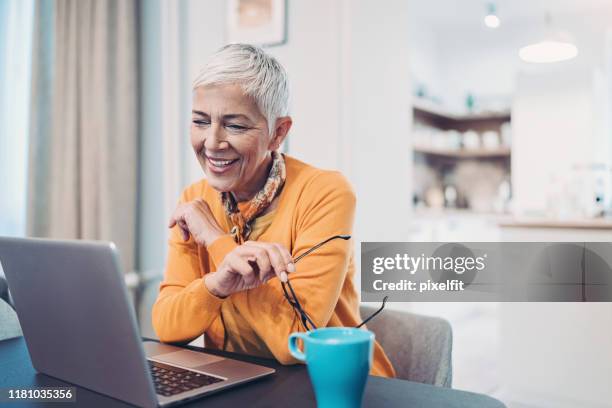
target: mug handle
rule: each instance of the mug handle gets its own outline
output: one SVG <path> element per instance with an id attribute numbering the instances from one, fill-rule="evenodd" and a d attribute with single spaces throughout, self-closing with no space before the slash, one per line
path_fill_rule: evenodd
<path id="1" fill-rule="evenodd" d="M 305 341 L 307 337 L 307 333 L 291 333 L 288 339 L 288 347 L 290 352 L 293 357 L 303 362 L 307 359 L 304 353 L 298 349 L 297 344 L 297 338 L 301 339 Z"/>

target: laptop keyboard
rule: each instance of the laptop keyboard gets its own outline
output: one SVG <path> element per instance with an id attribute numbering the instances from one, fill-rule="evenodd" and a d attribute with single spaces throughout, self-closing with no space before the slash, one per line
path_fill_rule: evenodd
<path id="1" fill-rule="evenodd" d="M 224 381 L 223 379 L 172 366 L 149 360 L 148 361 L 155 385 L 156 393 L 165 396 L 170 396 L 199 388 L 219 382 Z"/>

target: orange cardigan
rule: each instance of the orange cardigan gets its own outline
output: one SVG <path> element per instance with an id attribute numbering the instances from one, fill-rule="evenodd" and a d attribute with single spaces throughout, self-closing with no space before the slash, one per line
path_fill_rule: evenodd
<path id="1" fill-rule="evenodd" d="M 208 291 L 203 281 L 205 274 L 216 270 L 228 252 L 238 246 L 229 235 L 223 235 L 206 248 L 198 245 L 191 239 L 185 243 L 179 234 L 178 227 L 174 227 L 169 242 L 169 252 L 165 276 L 152 312 L 153 326 L 162 342 L 188 342 L 205 333 L 206 347 L 221 348 L 227 327 L 231 326 L 233 351 L 272 356 L 284 365 L 298 362 L 288 352 L 287 340 L 290 333 L 301 330 L 301 323 L 284 297 L 279 279 L 272 279 L 256 289 L 235 293 L 224 299 L 218 298 Z M 349 183 L 339 172 L 321 170 L 285 155 L 287 177 L 271 225 L 256 239 L 265 242 L 276 242 L 286 246 L 294 258 L 326 238 L 339 234 L 351 234 L 355 209 L 355 196 Z M 353 282 L 355 271 L 352 240 L 333 240 L 302 259 L 296 266 L 296 271 L 288 276 L 303 307 L 318 327 L 355 326 L 360 323 L 358 295 Z M 181 196 L 181 202 L 186 202 L 202 197 L 208 204 L 221 228 L 228 233 L 230 228 L 218 193 L 203 180 L 188 187 Z M 380 345 L 376 343 L 371 374 L 391 377 L 396 374 Z"/>

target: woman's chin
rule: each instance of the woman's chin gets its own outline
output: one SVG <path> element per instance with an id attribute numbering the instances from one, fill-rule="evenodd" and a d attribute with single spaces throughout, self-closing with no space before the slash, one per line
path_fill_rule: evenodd
<path id="1" fill-rule="evenodd" d="M 227 192 L 232 191 L 232 189 L 233 183 L 229 182 L 227 181 L 229 180 L 219 180 L 219 178 L 214 175 L 206 174 L 208 183 L 212 188 L 219 192 Z"/>

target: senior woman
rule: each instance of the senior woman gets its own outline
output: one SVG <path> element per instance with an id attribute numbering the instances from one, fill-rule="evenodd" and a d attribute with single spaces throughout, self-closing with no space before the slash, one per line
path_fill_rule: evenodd
<path id="1" fill-rule="evenodd" d="M 188 342 L 204 333 L 207 347 L 266 357 L 273 357 L 283 364 L 296 363 L 288 351 L 287 340 L 290 333 L 304 330 L 304 324 L 284 296 L 282 282 L 290 281 L 301 307 L 316 327 L 337 326 L 355 326 L 360 323 L 357 293 L 353 283 L 355 270 L 352 241 L 335 239 L 318 248 L 295 265 L 293 260 L 327 238 L 351 233 L 355 208 L 355 197 L 350 185 L 339 172 L 321 170 L 278 152 L 293 123 L 288 114 L 288 88 L 285 70 L 276 60 L 258 48 L 248 45 L 234 44 L 223 47 L 216 53 L 194 81 L 191 135 L 191 144 L 207 178 L 184 189 L 169 225 L 171 233 L 167 266 L 158 298 L 153 307 L 153 325 L 162 342 Z M 376 344 L 371 374 L 394 377 L 394 370 L 379 344 Z"/>

